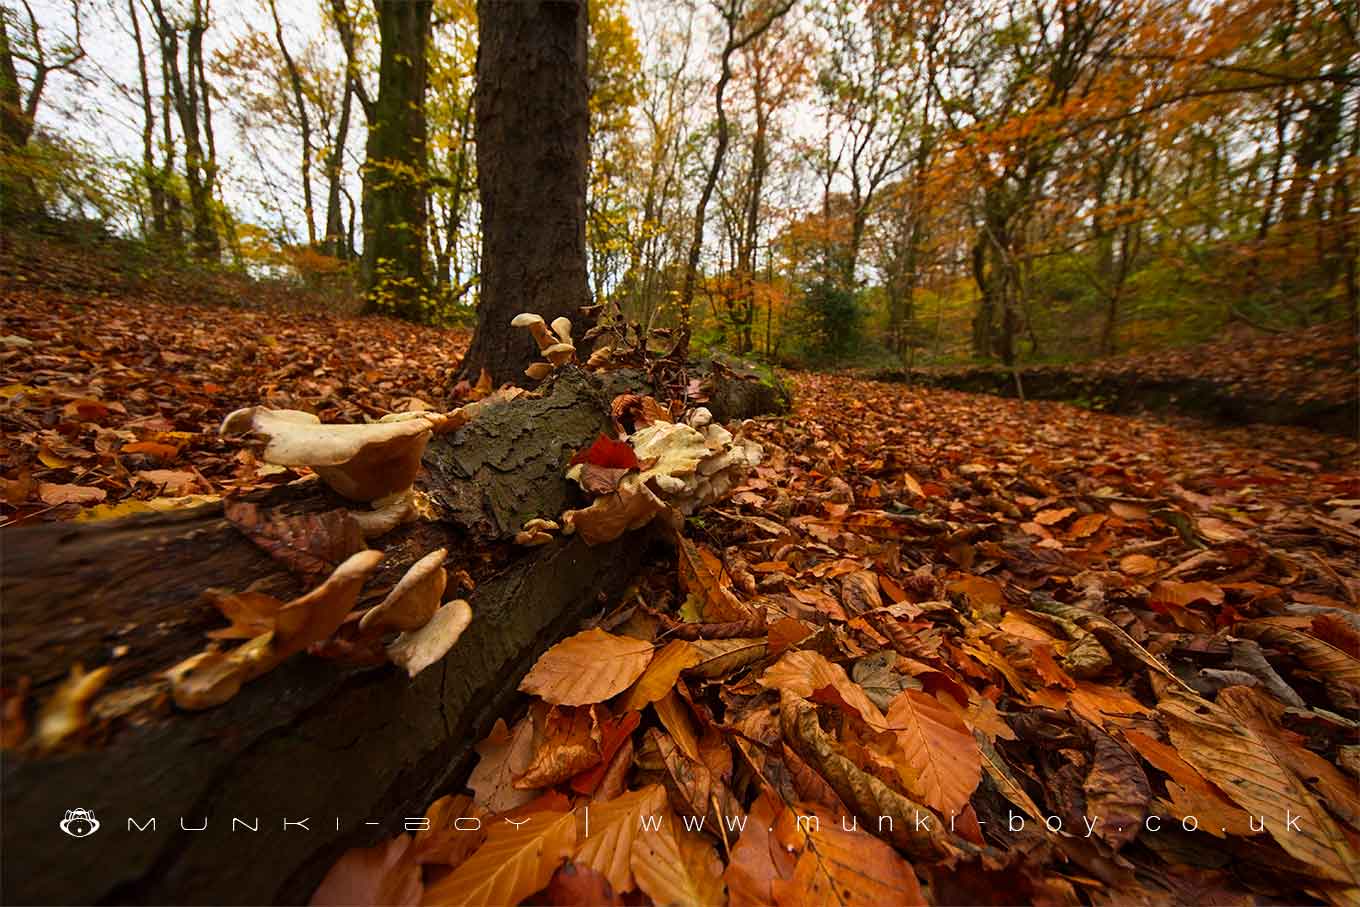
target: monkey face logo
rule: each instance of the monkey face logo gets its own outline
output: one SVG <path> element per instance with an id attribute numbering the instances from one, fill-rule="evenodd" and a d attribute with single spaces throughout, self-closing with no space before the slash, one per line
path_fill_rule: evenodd
<path id="1" fill-rule="evenodd" d="M 72 837 L 81 838 L 90 836 L 98 830 L 100 824 L 91 811 L 81 808 L 66 811 L 64 819 L 58 824 L 61 830 Z"/>

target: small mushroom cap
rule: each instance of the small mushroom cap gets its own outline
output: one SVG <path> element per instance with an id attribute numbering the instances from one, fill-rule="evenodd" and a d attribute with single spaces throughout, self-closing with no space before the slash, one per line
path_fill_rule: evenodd
<path id="1" fill-rule="evenodd" d="M 570 360 L 575 354 L 575 347 L 569 343 L 558 343 L 547 347 L 542 350 L 542 354 L 546 357 L 555 365 L 561 365 Z"/>
<path id="2" fill-rule="evenodd" d="M 447 556 L 447 548 L 438 548 L 414 563 L 381 603 L 367 612 L 360 621 L 359 628 L 362 633 L 377 633 L 388 630 L 412 631 L 424 626 L 438 610 L 447 581 L 447 574 L 442 566 Z"/>
<path id="3" fill-rule="evenodd" d="M 402 633 L 387 649 L 388 655 L 391 660 L 405 669 L 410 677 L 414 677 L 426 668 L 443 658 L 469 625 L 472 618 L 472 612 L 467 601 L 458 598 L 442 606 L 424 626 L 417 630 Z"/>
<path id="4" fill-rule="evenodd" d="M 524 530 L 515 535 L 514 540 L 516 544 L 523 546 L 531 547 L 545 545 L 551 543 L 553 539 L 552 535 L 545 531 L 539 530 Z"/>
<path id="5" fill-rule="evenodd" d="M 527 531 L 540 530 L 556 530 L 560 528 L 558 523 L 552 520 L 537 518 L 533 518 L 524 523 L 522 529 Z"/>
<path id="6" fill-rule="evenodd" d="M 551 374 L 553 370 L 552 364 L 545 362 L 535 362 L 526 368 L 525 373 L 527 376 L 535 380 L 541 380 Z"/>
<path id="7" fill-rule="evenodd" d="M 544 320 L 540 315 L 533 313 L 521 313 L 512 319 L 511 326 L 519 328 L 528 327 L 535 324 L 543 324 Z"/>
<path id="8" fill-rule="evenodd" d="M 560 316 L 552 321 L 551 326 L 553 332 L 565 343 L 571 343 L 572 322 L 565 316 Z"/>
<path id="9" fill-rule="evenodd" d="M 354 606 L 364 582 L 383 559 L 382 551 L 366 550 L 354 554 L 336 568 L 323 584 L 280 608 L 275 619 L 275 650 L 280 658 L 286 657 L 328 637 L 338 629 Z"/>

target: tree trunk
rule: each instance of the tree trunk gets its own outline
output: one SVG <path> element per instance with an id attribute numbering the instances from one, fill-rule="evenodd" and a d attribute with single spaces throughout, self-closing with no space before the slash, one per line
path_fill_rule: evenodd
<path id="1" fill-rule="evenodd" d="M 381 47 L 378 95 L 368 135 L 364 180 L 364 274 L 367 290 L 366 311 L 384 311 L 412 321 L 428 321 L 428 277 L 425 252 L 426 224 L 426 123 L 424 101 L 427 80 L 426 45 L 432 10 L 432 0 L 374 0 L 380 29 Z"/>
<path id="2" fill-rule="evenodd" d="M 485 369 L 496 383 L 523 381 L 523 370 L 540 356 L 529 332 L 510 327 L 511 318 L 523 311 L 535 312 L 548 321 L 563 315 L 573 320 L 580 355 L 586 351 L 578 341 L 589 325 L 582 323 L 578 309 L 589 302 L 585 241 L 588 141 L 587 0 L 478 0 L 479 48 L 475 105 L 477 174 L 482 213 L 481 291 L 476 332 L 461 373 L 474 383 Z"/>
<path id="3" fill-rule="evenodd" d="M 315 216 L 311 178 L 312 154 L 311 124 L 300 72 L 286 42 L 276 0 L 270 0 L 269 5 L 275 28 L 276 40 L 288 74 L 292 93 L 298 116 L 301 135 L 301 145 L 300 164 L 306 225 L 309 247 L 314 248 L 317 243 Z"/>

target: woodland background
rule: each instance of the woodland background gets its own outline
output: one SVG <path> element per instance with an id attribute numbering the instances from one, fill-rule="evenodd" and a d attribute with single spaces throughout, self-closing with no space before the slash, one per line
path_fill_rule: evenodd
<path id="1" fill-rule="evenodd" d="M 648 327 L 691 327 L 697 344 L 793 365 L 909 366 L 977 360 L 1047 362 L 1153 349 L 1254 328 L 1275 332 L 1355 316 L 1360 129 L 1359 14 L 1353 0 L 1071 0 L 680 2 L 597 0 L 590 4 L 587 237 L 590 295 Z M 373 5 L 354 1 L 85 0 L 5 3 L 0 21 L 0 158 L 6 222 L 120 237 L 150 267 L 173 261 L 311 288 L 337 310 L 383 311 L 422 323 L 470 324 L 479 296 L 481 241 L 474 128 L 477 28 L 474 2 L 436 0 L 425 37 L 424 156 L 393 167 L 372 145 L 391 115 L 378 107 L 381 23 Z M 415 229 L 420 259 L 395 276 L 365 257 L 366 214 L 387 179 L 417 187 L 397 221 Z"/>

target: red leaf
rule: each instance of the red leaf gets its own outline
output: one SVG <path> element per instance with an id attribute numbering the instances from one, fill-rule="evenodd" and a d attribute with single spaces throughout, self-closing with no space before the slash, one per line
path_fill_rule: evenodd
<path id="1" fill-rule="evenodd" d="M 601 433 L 593 444 L 587 449 L 576 454 L 571 461 L 571 465 L 586 463 L 596 466 L 608 468 L 639 468 L 640 464 L 633 449 L 629 444 L 611 439 Z"/>

